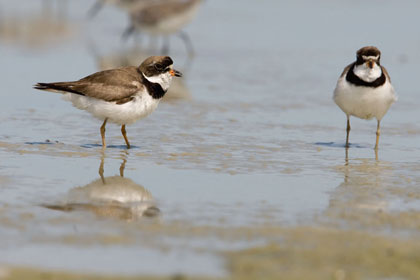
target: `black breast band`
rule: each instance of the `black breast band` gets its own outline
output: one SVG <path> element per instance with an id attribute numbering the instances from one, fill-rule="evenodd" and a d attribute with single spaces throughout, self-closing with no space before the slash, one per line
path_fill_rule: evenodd
<path id="1" fill-rule="evenodd" d="M 368 82 L 364 81 L 354 74 L 353 69 L 354 71 L 355 64 L 355 62 L 350 68 L 347 73 L 346 76 L 346 80 L 352 84 L 359 86 L 362 86 L 376 88 L 383 85 L 386 81 L 386 77 L 383 71 L 382 72 L 381 76 L 375 80 L 371 82 Z"/>

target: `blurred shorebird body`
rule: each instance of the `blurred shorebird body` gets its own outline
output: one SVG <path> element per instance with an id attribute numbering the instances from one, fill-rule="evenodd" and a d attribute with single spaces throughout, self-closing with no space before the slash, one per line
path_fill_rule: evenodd
<path id="1" fill-rule="evenodd" d="M 189 53 L 193 54 L 193 48 L 190 40 L 188 36 L 182 29 L 193 20 L 202 1 L 200 0 L 166 0 L 164 1 L 159 1 L 131 11 L 130 13 L 131 23 L 128 29 L 125 31 L 123 36 L 126 37 L 135 32 L 143 32 L 155 36 L 168 36 L 172 34 L 178 34 L 184 42 Z M 169 46 L 168 47 L 169 42 L 167 40 L 164 48 L 164 52 L 167 53 Z"/>
<path id="2" fill-rule="evenodd" d="M 390 107 L 397 99 L 394 89 L 391 83 L 390 77 L 385 67 L 380 65 L 380 60 L 381 52 L 375 47 L 370 46 L 361 48 L 357 52 L 357 60 L 345 68 L 338 81 L 335 89 L 333 98 L 335 102 L 347 116 L 347 126 L 346 147 L 349 147 L 350 116 L 354 116 L 359 118 L 368 120 L 373 118 L 377 118 L 377 126 L 375 150 L 377 150 L 379 141 L 380 131 L 380 122 Z"/>
<path id="3" fill-rule="evenodd" d="M 201 0 L 168 0 L 164 1 L 160 1 L 147 5 L 140 9 L 131 11 L 131 15 L 132 23 L 135 28 L 153 35 L 169 35 L 177 32 L 193 20 L 197 12 Z"/>
<path id="4" fill-rule="evenodd" d="M 91 8 L 89 9 L 88 14 L 90 17 L 94 17 L 103 7 L 105 5 L 113 5 L 127 12 L 129 12 L 135 9 L 138 9 L 155 2 L 161 1 L 159 0 L 97 0 Z"/>
<path id="5" fill-rule="evenodd" d="M 65 99 L 72 102 L 75 107 L 87 111 L 97 118 L 104 121 L 99 132 L 101 132 L 103 149 L 105 146 L 105 128 L 107 121 L 121 125 L 121 131 L 128 148 L 131 148 L 126 134 L 125 125 L 130 124 L 151 114 L 156 108 L 158 104 L 169 88 L 173 77 L 175 76 L 180 77 L 181 73 L 173 69 L 173 62 L 171 58 L 167 56 L 152 56 L 148 58 L 138 67 L 131 66 L 98 72 L 76 81 L 71 82 L 39 83 L 34 86 L 35 89 L 61 93 L 64 94 Z"/>

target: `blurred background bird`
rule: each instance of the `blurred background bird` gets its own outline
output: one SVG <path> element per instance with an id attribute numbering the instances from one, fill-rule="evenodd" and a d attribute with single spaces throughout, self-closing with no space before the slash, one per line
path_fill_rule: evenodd
<path id="1" fill-rule="evenodd" d="M 89 8 L 88 15 L 89 17 L 93 17 L 97 15 L 100 10 L 106 5 L 112 5 L 117 7 L 124 11 L 128 12 L 134 9 L 136 9 L 148 4 L 155 3 L 160 1 L 162 0 L 97 0 L 90 9 Z"/>
<path id="2" fill-rule="evenodd" d="M 154 37 L 163 36 L 164 40 L 163 47 L 161 53 L 165 54 L 169 53 L 169 36 L 174 34 L 180 37 L 185 44 L 187 51 L 190 56 L 194 55 L 194 50 L 190 39 L 187 33 L 182 29 L 195 18 L 199 7 L 202 1 L 200 0 L 167 0 L 151 1 L 149 0 L 147 4 L 140 5 L 130 10 L 130 24 L 123 34 L 123 38 L 126 39 L 131 35 L 139 32 L 148 34 Z"/>

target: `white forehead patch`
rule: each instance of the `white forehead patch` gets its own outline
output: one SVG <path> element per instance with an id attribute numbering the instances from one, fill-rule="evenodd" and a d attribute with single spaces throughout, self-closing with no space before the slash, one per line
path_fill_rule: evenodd
<path id="1" fill-rule="evenodd" d="M 377 61 L 379 59 L 379 55 L 375 56 L 366 56 L 362 55 L 362 58 L 365 60 L 373 60 Z"/>

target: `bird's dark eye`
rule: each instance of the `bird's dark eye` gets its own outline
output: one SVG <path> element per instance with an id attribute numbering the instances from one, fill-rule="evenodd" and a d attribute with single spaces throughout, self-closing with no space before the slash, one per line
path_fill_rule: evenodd
<path id="1" fill-rule="evenodd" d="M 158 63 L 156 64 L 155 65 L 155 69 L 159 71 L 162 71 L 163 69 L 163 68 L 162 64 Z"/>

